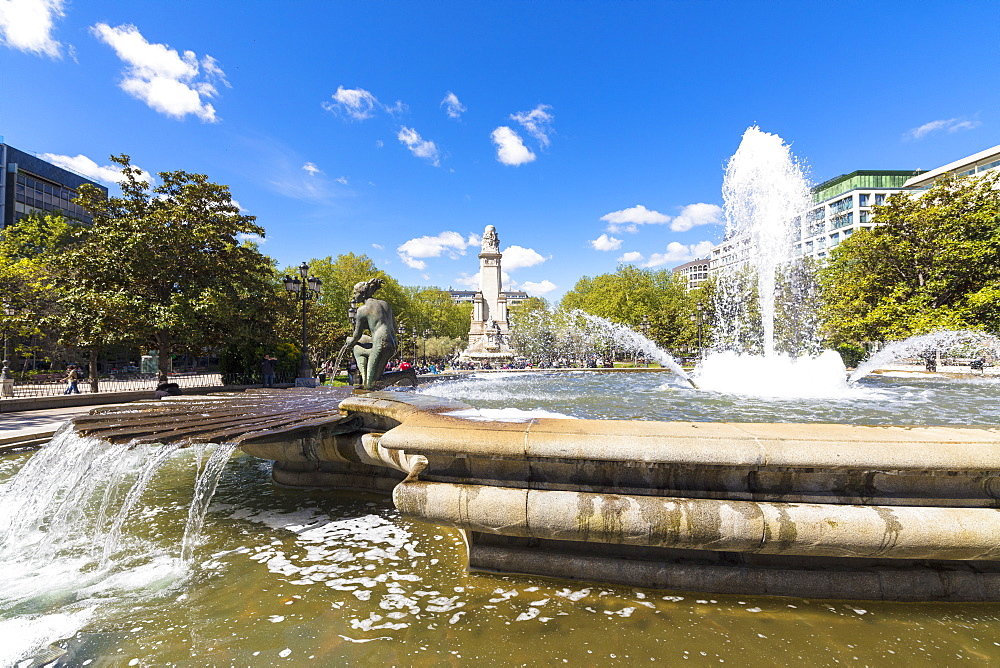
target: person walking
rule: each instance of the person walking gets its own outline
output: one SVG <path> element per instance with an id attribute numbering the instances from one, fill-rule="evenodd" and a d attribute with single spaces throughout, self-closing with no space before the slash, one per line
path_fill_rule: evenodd
<path id="1" fill-rule="evenodd" d="M 77 365 L 71 364 L 67 366 L 67 374 L 64 380 L 69 385 L 63 394 L 68 395 L 73 393 L 80 394 L 78 387 L 79 377 Z"/>
<path id="2" fill-rule="evenodd" d="M 262 365 L 263 387 L 273 387 L 275 379 L 276 365 L 277 358 L 271 355 L 265 355 L 262 361 Z"/>

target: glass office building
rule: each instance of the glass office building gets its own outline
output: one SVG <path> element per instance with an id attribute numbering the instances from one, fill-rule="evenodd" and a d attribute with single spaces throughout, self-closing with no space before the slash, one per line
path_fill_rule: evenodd
<path id="1" fill-rule="evenodd" d="M 71 201 L 77 196 L 76 188 L 84 184 L 90 184 L 100 189 L 107 195 L 108 189 L 100 184 L 73 172 L 55 165 L 33 155 L 9 146 L 0 139 L 0 225 L 0 229 L 13 224 L 22 217 L 31 213 L 61 213 L 67 217 L 89 223 L 91 219 L 80 207 Z"/>

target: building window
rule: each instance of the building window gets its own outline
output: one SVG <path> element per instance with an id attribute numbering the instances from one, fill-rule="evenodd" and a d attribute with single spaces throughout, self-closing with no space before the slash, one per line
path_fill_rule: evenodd
<path id="1" fill-rule="evenodd" d="M 1000 160 L 996 160 L 987 164 L 979 165 L 976 169 L 977 173 L 980 173 L 996 167 L 1000 167 Z"/>
<path id="2" fill-rule="evenodd" d="M 832 247 L 838 245 L 840 241 L 840 234 L 838 233 L 833 233 L 830 237 L 830 246 Z"/>
<path id="3" fill-rule="evenodd" d="M 863 194 L 859 194 L 859 207 L 869 207 L 869 200 L 870 196 L 866 193 L 861 193 Z"/>
<path id="4" fill-rule="evenodd" d="M 886 199 L 886 194 L 874 194 L 874 200 L 875 206 L 884 206 Z"/>
<path id="5" fill-rule="evenodd" d="M 853 208 L 853 197 L 849 196 L 835 202 L 830 205 L 831 214 L 837 214 L 847 210 Z"/>
<path id="6" fill-rule="evenodd" d="M 831 222 L 831 229 L 838 229 L 851 226 L 854 224 L 853 215 L 853 211 L 835 218 Z"/>
<path id="7" fill-rule="evenodd" d="M 808 253 L 812 253 L 813 251 L 813 243 L 812 241 L 809 241 L 805 242 L 805 252 Z"/>

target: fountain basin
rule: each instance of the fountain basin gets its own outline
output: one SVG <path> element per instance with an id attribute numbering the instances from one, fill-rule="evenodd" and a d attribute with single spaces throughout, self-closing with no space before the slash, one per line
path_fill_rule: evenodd
<path id="1" fill-rule="evenodd" d="M 356 431 L 309 424 L 293 431 L 244 437 L 240 446 L 249 454 L 276 461 L 273 476 L 278 484 L 392 491 L 394 503 L 404 515 L 462 530 L 470 568 L 595 580 L 655 588 L 833 598 L 905 600 L 1000 600 L 1000 430 L 992 427 L 910 427 L 809 424 L 711 423 L 533 418 L 518 422 L 477 422 L 443 414 L 468 406 L 458 401 L 391 392 L 350 397 L 340 403 L 341 420 L 355 419 Z"/>

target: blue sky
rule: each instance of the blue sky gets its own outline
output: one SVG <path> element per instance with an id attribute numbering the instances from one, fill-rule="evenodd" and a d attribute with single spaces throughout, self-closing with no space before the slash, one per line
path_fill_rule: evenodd
<path id="1" fill-rule="evenodd" d="M 478 238 L 489 223 L 498 229 L 511 286 L 556 300 L 582 276 L 612 271 L 623 256 L 641 266 L 674 267 L 722 238 L 721 185 L 725 164 L 750 124 L 784 137 L 818 182 L 857 169 L 929 169 L 1000 143 L 1000 2 L 494 2 L 62 2 L 58 0 L 0 0 L 0 133 L 11 146 L 62 160 L 89 175 L 107 179 L 108 155 L 127 152 L 142 169 L 200 171 L 231 187 L 234 197 L 268 232 L 261 249 L 284 265 L 350 251 L 366 254 L 405 284 L 462 288 L 476 279 Z"/>

